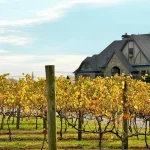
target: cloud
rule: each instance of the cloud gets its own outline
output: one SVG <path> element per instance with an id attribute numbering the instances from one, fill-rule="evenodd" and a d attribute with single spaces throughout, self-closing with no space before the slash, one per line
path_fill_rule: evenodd
<path id="1" fill-rule="evenodd" d="M 49 9 L 41 10 L 37 12 L 35 12 L 35 18 L 31 19 L 15 20 L 16 21 L 1 20 L 0 22 L 0 26 L 23 26 L 30 25 L 34 24 L 41 23 L 49 21 L 54 21 L 59 18 L 63 16 L 66 12 L 66 10 L 67 10 L 72 7 L 79 4 L 95 4 L 100 6 L 103 5 L 109 5 L 121 3 L 129 0 L 71 0 L 70 2 L 70 0 L 66 2 L 61 4 L 57 4 L 57 5 Z"/>
<path id="2" fill-rule="evenodd" d="M 31 41 L 32 40 L 26 37 L 11 36 L 0 36 L 0 43 L 4 43 L 14 45 L 26 45 L 30 43 Z"/>
<path id="3" fill-rule="evenodd" d="M 5 3 L 5 2 L 8 2 L 8 0 L 0 0 L 0 3 Z M 16 1 L 16 2 L 20 0 L 12 0 L 12 1 Z M 9 0 L 10 1 L 10 0 Z"/>
<path id="4" fill-rule="evenodd" d="M 4 54 L 9 52 L 8 51 L 0 49 L 0 54 Z"/>
<path id="5" fill-rule="evenodd" d="M 22 33 L 22 31 L 9 29 L 4 28 L 0 28 L 0 34 L 11 33 Z"/>
<path id="6" fill-rule="evenodd" d="M 56 16 L 53 17 L 52 15 L 51 18 L 47 18 L 46 17 L 44 18 L 27 19 L 21 20 L 9 21 L 5 21 L 7 20 L 0 21 L 0 26 L 23 26 L 30 25 L 38 23 L 40 23 L 50 20 L 56 19 Z"/>
<path id="7" fill-rule="evenodd" d="M 0 0 L 0 4 L 1 3 L 7 2 L 7 0 Z"/>
<path id="8" fill-rule="evenodd" d="M 50 56 L 44 55 L 41 56 L 37 55 L 13 55 L 1 56 L 0 54 L 0 65 L 1 71 L 0 69 L 0 74 L 2 74 L 6 72 L 11 73 L 12 77 L 13 75 L 18 76 L 22 74 L 20 73 L 30 73 L 33 71 L 36 77 L 46 76 L 45 75 L 45 65 L 55 65 L 56 71 L 56 75 L 58 76 L 61 74 L 65 76 L 70 74 L 79 67 L 80 63 L 88 56 L 82 55 L 48 55 Z"/>

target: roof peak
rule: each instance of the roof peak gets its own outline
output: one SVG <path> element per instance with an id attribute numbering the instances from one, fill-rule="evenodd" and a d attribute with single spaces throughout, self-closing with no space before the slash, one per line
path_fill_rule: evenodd
<path id="1" fill-rule="evenodd" d="M 148 36 L 146 35 L 150 36 L 150 32 L 149 34 L 133 34 L 130 36 Z"/>
<path id="2" fill-rule="evenodd" d="M 134 36 L 150 36 L 150 33 L 144 34 L 138 34 L 140 33 L 136 34 L 134 34 L 128 35 L 126 32 L 123 36 L 122 34 L 122 40 L 127 40 Z"/>

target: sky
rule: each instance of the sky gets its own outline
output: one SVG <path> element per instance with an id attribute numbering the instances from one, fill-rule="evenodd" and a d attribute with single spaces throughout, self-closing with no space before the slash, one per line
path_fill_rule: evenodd
<path id="1" fill-rule="evenodd" d="M 146 34 L 150 33 L 150 0 L 0 0 L 0 74 L 9 73 L 11 77 L 15 77 L 22 76 L 22 73 L 27 73 L 31 74 L 33 71 L 35 77 L 41 77 L 45 76 L 45 65 L 55 65 L 56 75 L 72 75 L 72 72 L 78 68 L 80 64 L 87 56 L 91 56 L 95 54 L 98 54 L 112 42 L 115 40 L 121 40 L 121 36 L 126 33 L 131 34 Z"/>

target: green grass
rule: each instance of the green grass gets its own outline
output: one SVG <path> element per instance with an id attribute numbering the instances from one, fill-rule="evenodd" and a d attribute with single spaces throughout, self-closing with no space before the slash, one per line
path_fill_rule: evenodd
<path id="1" fill-rule="evenodd" d="M 11 123 L 10 127 L 12 131 L 12 140 L 10 143 L 8 140 L 8 131 L 6 122 L 6 118 L 5 120 L 4 130 L 0 130 L 0 149 L 8 148 L 12 150 L 13 149 L 37 149 L 37 150 L 41 149 L 43 140 L 43 121 L 42 119 L 38 119 L 38 129 L 35 129 L 35 118 L 31 118 L 30 120 L 25 119 L 21 120 L 20 129 L 16 131 L 16 125 Z M 58 149 L 96 149 L 98 150 L 98 146 L 99 142 L 98 137 L 99 137 L 98 133 L 83 133 L 83 139 L 80 141 L 77 140 L 78 134 L 77 136 L 77 131 L 70 126 L 68 128 L 66 132 L 64 132 L 65 125 L 63 123 L 63 139 L 61 140 L 59 139 L 60 123 L 59 119 L 57 119 L 57 139 L 58 137 L 57 143 Z M 103 149 L 121 149 L 121 141 L 115 136 L 111 134 L 105 134 L 103 138 L 102 145 Z M 136 137 L 129 138 L 129 149 L 144 149 L 145 147 L 144 136 L 139 136 L 139 140 L 138 141 Z M 89 122 L 89 125 L 92 130 L 93 129 L 95 128 L 95 124 L 93 122 Z M 45 142 L 44 148 L 47 149 L 47 143 Z M 148 144 L 150 144 L 150 137 L 146 137 L 148 138 Z M 86 131 L 90 128 L 86 125 Z M 104 128 L 105 124 L 101 126 Z M 15 122 L 16 124 L 16 120 L 15 118 Z M 97 125 L 96 128 L 98 128 Z M 1 121 L 1 116 L 0 119 Z"/>

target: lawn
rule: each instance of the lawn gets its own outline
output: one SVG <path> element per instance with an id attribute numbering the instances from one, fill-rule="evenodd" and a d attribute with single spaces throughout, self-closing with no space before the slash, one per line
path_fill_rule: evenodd
<path id="1" fill-rule="evenodd" d="M 35 122 L 36 122 L 35 118 L 28 119 L 24 118 L 23 120 L 21 119 L 20 129 L 16 130 L 15 128 L 16 118 L 14 124 L 10 123 L 10 127 L 12 132 L 12 139 L 11 143 L 8 139 L 9 136 L 6 122 L 5 121 L 4 129 L 0 131 L 0 150 L 11 149 L 9 150 L 26 149 L 37 149 L 37 150 L 41 149 L 43 141 L 44 136 L 43 131 L 43 124 L 42 119 L 38 119 L 38 129 L 35 129 L 36 125 Z M 61 141 L 59 133 L 60 129 L 60 122 L 58 117 L 57 119 L 57 145 L 58 149 L 62 149 L 66 150 L 73 149 L 85 149 L 98 150 L 99 141 L 98 138 L 99 137 L 98 133 L 83 133 L 82 141 L 78 141 L 77 138 L 78 136 L 77 131 L 70 126 L 68 127 L 66 132 L 64 132 L 65 127 L 63 123 L 63 139 Z M 121 142 L 118 138 L 111 134 L 105 134 L 103 138 L 102 144 L 102 148 L 105 149 L 121 149 Z M 138 141 L 136 137 L 129 138 L 129 149 L 146 149 L 145 147 L 144 136 L 139 136 L 139 140 Z M 89 125 L 91 128 L 95 128 L 94 123 L 90 122 Z M 44 145 L 44 149 L 47 149 L 47 144 L 45 141 Z M 148 137 L 148 144 L 150 144 L 150 137 Z"/>

